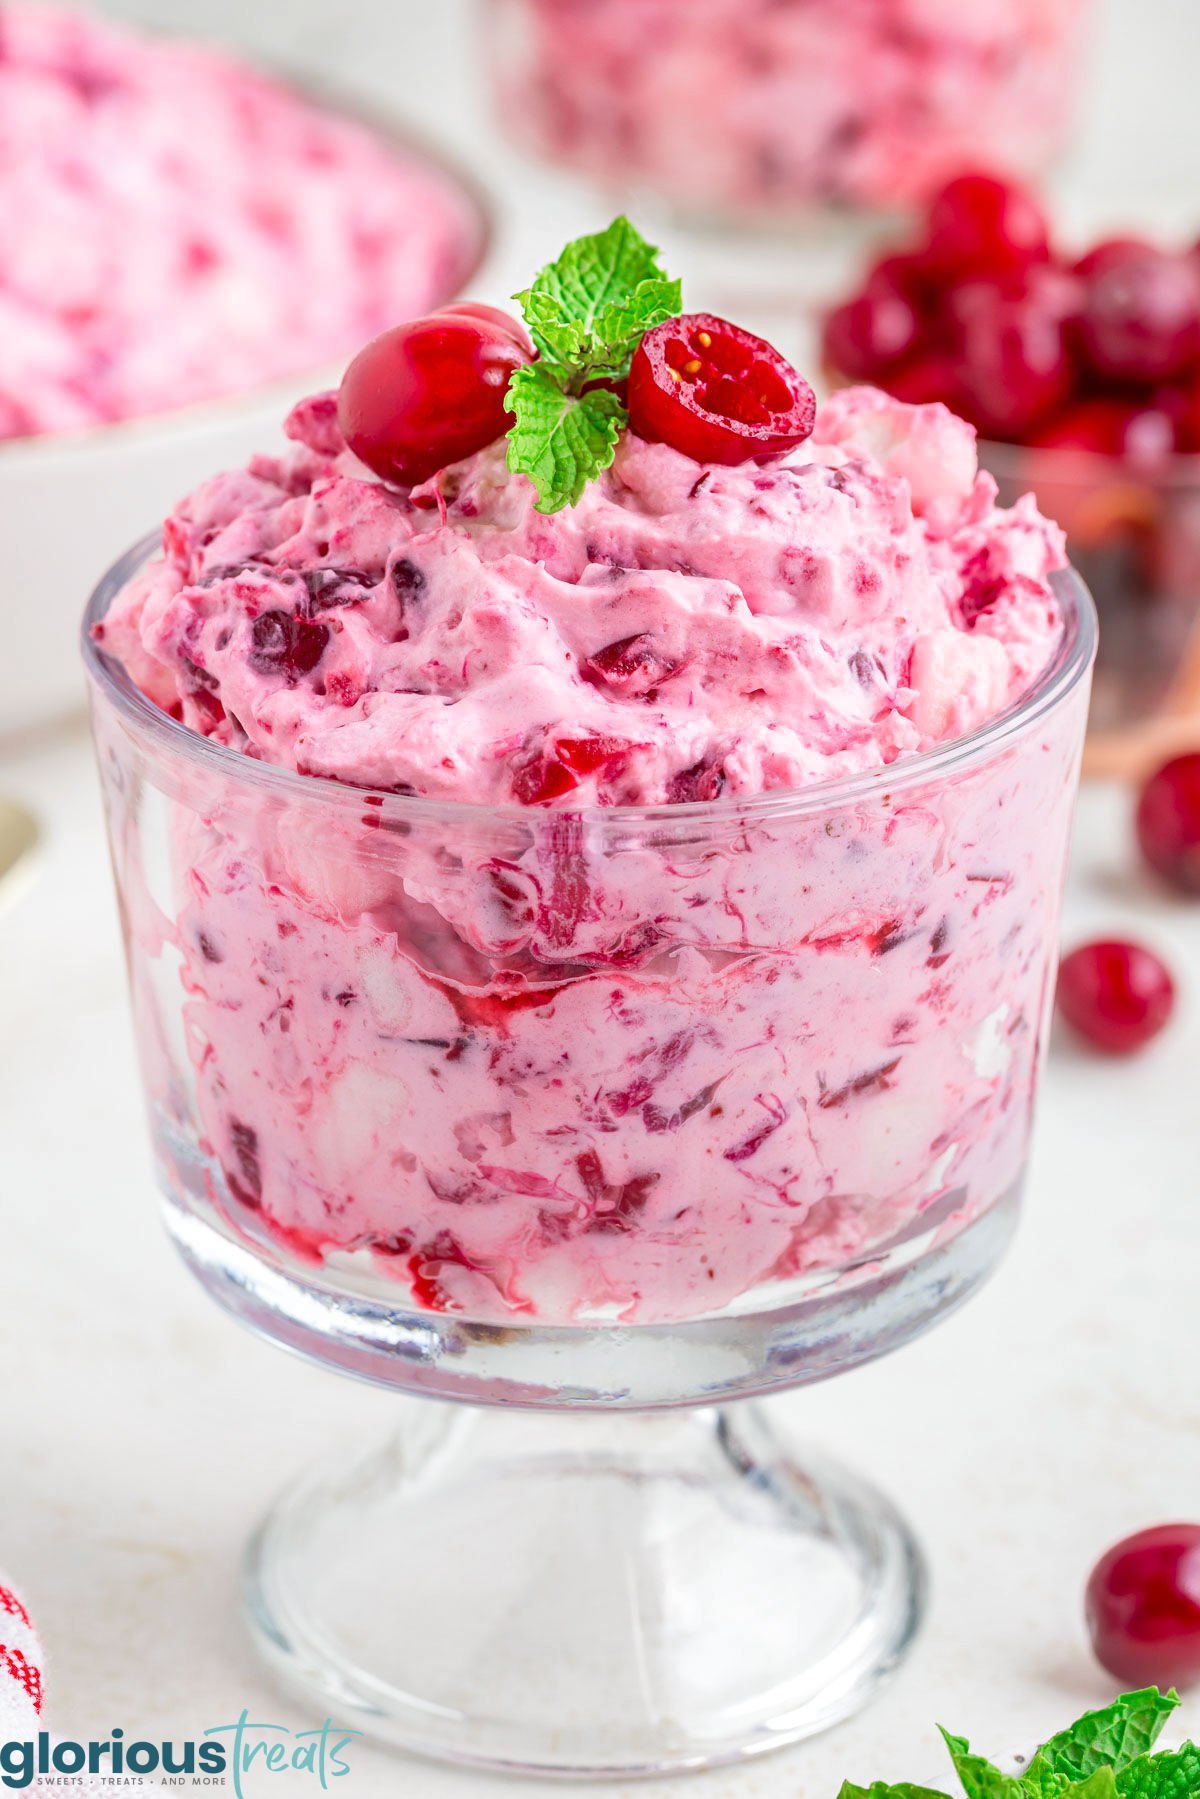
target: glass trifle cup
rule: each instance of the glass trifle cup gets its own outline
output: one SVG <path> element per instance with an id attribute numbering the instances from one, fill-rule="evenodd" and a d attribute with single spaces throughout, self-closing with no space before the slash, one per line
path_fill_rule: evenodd
<path id="1" fill-rule="evenodd" d="M 145 541 L 103 579 L 88 609 L 85 650 L 146 1092 L 167 1222 L 186 1261 L 222 1305 L 272 1339 L 341 1370 L 436 1401 L 359 1470 L 331 1470 L 285 1496 L 250 1549 L 247 1601 L 259 1645 L 287 1684 L 362 1727 L 416 1750 L 486 1766 L 580 1773 L 698 1767 L 804 1737 L 854 1709 L 900 1656 L 920 1615 L 921 1556 L 890 1504 L 861 1480 L 782 1445 L 754 1407 L 721 1403 L 822 1379 L 898 1346 L 963 1300 L 995 1266 L 1015 1223 L 1053 982 L 1058 908 L 1095 640 L 1092 605 L 1076 576 L 1054 576 L 1064 627 L 1050 663 L 1021 701 L 966 737 L 884 767 L 796 790 L 647 807 L 483 807 L 349 787 L 260 762 L 193 733 L 150 702 L 92 633 L 155 545 Z"/>

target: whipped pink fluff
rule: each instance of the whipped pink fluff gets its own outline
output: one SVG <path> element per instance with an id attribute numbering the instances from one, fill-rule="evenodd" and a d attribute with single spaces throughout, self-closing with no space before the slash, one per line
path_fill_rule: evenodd
<path id="1" fill-rule="evenodd" d="M 0 439 L 97 425 L 239 391 L 340 358 L 389 324 L 449 297 L 473 258 L 477 228 L 473 210 L 450 180 L 348 119 L 313 107 L 295 93 L 211 49 L 141 36 L 88 15 L 32 5 L 0 5 L 0 218 L 21 224 L 5 232 L 0 277 Z"/>
<path id="2" fill-rule="evenodd" d="M 1019 1185 L 1052 979 L 1056 915 L 1086 698 L 1085 683 L 1035 728 L 956 767 L 804 805 L 815 781 L 888 767 L 975 728 L 1016 702 L 1060 651 L 1064 623 L 1050 580 L 1062 539 L 1028 502 L 999 511 L 967 428 L 939 406 L 910 408 L 867 389 L 829 400 L 810 444 L 769 466 L 714 469 L 627 435 L 614 466 L 573 509 L 545 518 L 493 448 L 408 495 L 381 487 L 340 448 L 329 399 L 307 402 L 291 418 L 292 450 L 206 484 L 167 521 L 163 551 L 116 598 L 99 636 L 148 696 L 235 755 L 129 776 L 125 725 L 96 712 L 143 1055 L 166 1177 L 178 1196 L 196 1192 L 196 1161 L 225 1226 L 277 1251 L 398 1285 L 415 1305 L 496 1321 L 670 1320 L 794 1293 L 797 1278 L 867 1266 L 894 1244 L 951 1237 Z M 254 783 L 254 761 L 321 776 L 285 792 Z M 651 821 L 618 805 L 667 802 Z"/>
<path id="3" fill-rule="evenodd" d="M 494 57 L 500 109 L 513 134 L 558 161 L 569 161 L 613 186 L 653 189 L 690 212 L 792 208 L 812 202 L 884 207 L 913 203 L 966 164 L 1034 174 L 1058 146 L 1067 124 L 1088 0 L 735 0 L 492 0 Z"/>
<path id="4" fill-rule="evenodd" d="M 106 623 L 106 639 L 151 695 L 193 729 L 267 761 L 355 785 L 471 803 L 643 805 L 767 792 L 880 765 L 970 731 L 1014 702 L 1046 663 L 1061 626 L 1046 574 L 1063 563 L 1062 537 L 1025 498 L 1009 511 L 996 509 L 992 479 L 977 470 L 973 431 L 940 406 L 906 407 L 869 388 L 841 392 L 822 408 L 812 442 L 770 466 L 702 467 L 677 451 L 625 434 L 614 463 L 573 507 L 548 517 L 535 511 L 532 485 L 506 471 L 503 441 L 412 494 L 379 485 L 340 443 L 331 395 L 301 405 L 287 424 L 298 447 L 207 483 L 166 524 L 163 556 L 132 584 Z"/>

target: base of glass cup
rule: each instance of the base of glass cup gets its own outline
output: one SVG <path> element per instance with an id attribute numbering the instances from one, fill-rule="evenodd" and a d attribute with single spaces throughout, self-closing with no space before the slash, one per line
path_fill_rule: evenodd
<path id="1" fill-rule="evenodd" d="M 624 1776 L 696 1769 L 753 1755 L 811 1736 L 857 1710 L 901 1659 L 920 1621 L 924 1584 L 922 1557 L 906 1525 L 883 1496 L 851 1473 L 793 1453 L 753 1404 L 652 1415 L 563 1417 L 428 1404 L 412 1408 L 401 1432 L 365 1463 L 323 1469 L 283 1496 L 247 1550 L 244 1588 L 256 1647 L 285 1689 L 342 1725 L 429 1757 L 495 1770 L 569 1776 Z"/>
<path id="2" fill-rule="evenodd" d="M 710 1404 L 813 1383 L 898 1349 L 969 1298 L 997 1266 L 1013 1236 L 1019 1212 L 1021 1179 L 965 1223 L 962 1195 L 937 1202 L 887 1245 L 876 1246 L 854 1266 L 818 1271 L 756 1291 L 726 1311 L 671 1324 L 543 1325 L 520 1319 L 508 1325 L 413 1309 L 403 1289 L 345 1264 L 305 1268 L 266 1242 L 237 1235 L 210 1198 L 222 1176 L 190 1143 L 168 1134 L 160 1119 L 156 1125 L 166 1225 L 190 1270 L 227 1311 L 267 1338 L 321 1365 L 388 1387 L 465 1403 L 555 1410 L 636 1409 Z"/>

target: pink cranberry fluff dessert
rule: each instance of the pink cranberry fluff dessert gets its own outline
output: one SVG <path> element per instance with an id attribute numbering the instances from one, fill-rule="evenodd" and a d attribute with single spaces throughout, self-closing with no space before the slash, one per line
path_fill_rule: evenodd
<path id="1" fill-rule="evenodd" d="M 491 58 L 501 116 L 514 137 L 557 162 L 574 166 L 613 189 L 654 192 L 690 215 L 769 213 L 832 205 L 882 210 L 914 204 L 959 167 L 982 161 L 1020 174 L 1036 174 L 1054 154 L 1066 134 L 1088 0 L 753 0 L 490 0 Z"/>
<path id="2" fill-rule="evenodd" d="M 162 554 L 135 574 L 96 629 L 106 657 L 210 752 L 169 786 L 165 876 L 118 780 L 108 794 L 148 1079 L 176 1134 L 193 1133 L 225 1225 L 295 1256 L 390 1277 L 416 1305 L 494 1321 L 675 1320 L 722 1308 L 804 1275 L 870 1259 L 925 1222 L 953 1233 L 1018 1183 L 1050 991 L 1055 920 L 1086 692 L 968 768 L 919 757 L 1000 719 L 1034 689 L 1063 647 L 1064 616 L 1047 574 L 1063 560 L 1059 534 L 1027 500 L 1004 512 L 976 465 L 972 430 L 939 405 L 910 407 L 867 388 L 841 392 L 816 413 L 810 388 L 771 346 L 711 314 L 685 314 L 652 249 L 621 219 L 574 244 L 521 296 L 532 335 L 494 308 L 460 306 L 395 329 L 360 353 L 340 390 L 300 404 L 286 423 L 291 448 L 204 484 L 165 523 Z"/>
<path id="3" fill-rule="evenodd" d="M 210 49 L 141 36 L 84 14 L 19 3 L 0 5 L 0 217 L 22 223 L 6 233 L 0 268 L 0 439 L 104 424 L 234 392 L 336 360 L 395 318 L 452 294 L 473 259 L 477 229 L 474 211 L 452 181 L 348 118 L 315 107 L 292 91 Z"/>

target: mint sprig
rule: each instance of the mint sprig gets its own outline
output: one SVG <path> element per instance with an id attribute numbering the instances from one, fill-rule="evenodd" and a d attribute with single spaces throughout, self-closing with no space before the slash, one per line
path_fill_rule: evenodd
<path id="1" fill-rule="evenodd" d="M 587 482 L 611 465 L 620 433 L 629 420 L 621 397 L 600 382 L 619 383 L 628 376 L 631 358 L 646 331 L 681 312 L 681 283 L 666 277 L 657 251 L 622 214 L 603 231 L 576 239 L 537 275 L 531 287 L 514 296 L 520 303 L 540 360 L 514 371 L 505 404 L 515 420 L 508 434 L 508 468 L 531 478 L 537 491 L 537 509 L 548 514 L 577 501 Z"/>
<path id="2" fill-rule="evenodd" d="M 1193 1799 L 1200 1794 L 1200 1749 L 1189 1743 L 1175 1751 L 1151 1753 L 1167 1718 L 1179 1703 L 1178 1695 L 1149 1688 L 1123 1695 L 1107 1708 L 1090 1712 L 1043 1744 L 1020 1775 L 1008 1775 L 971 1749 L 966 1739 L 941 1730 L 966 1799 Z M 838 1799 L 950 1799 L 945 1793 L 906 1783 L 891 1785 L 881 1781 L 864 1788 L 846 1781 Z"/>

